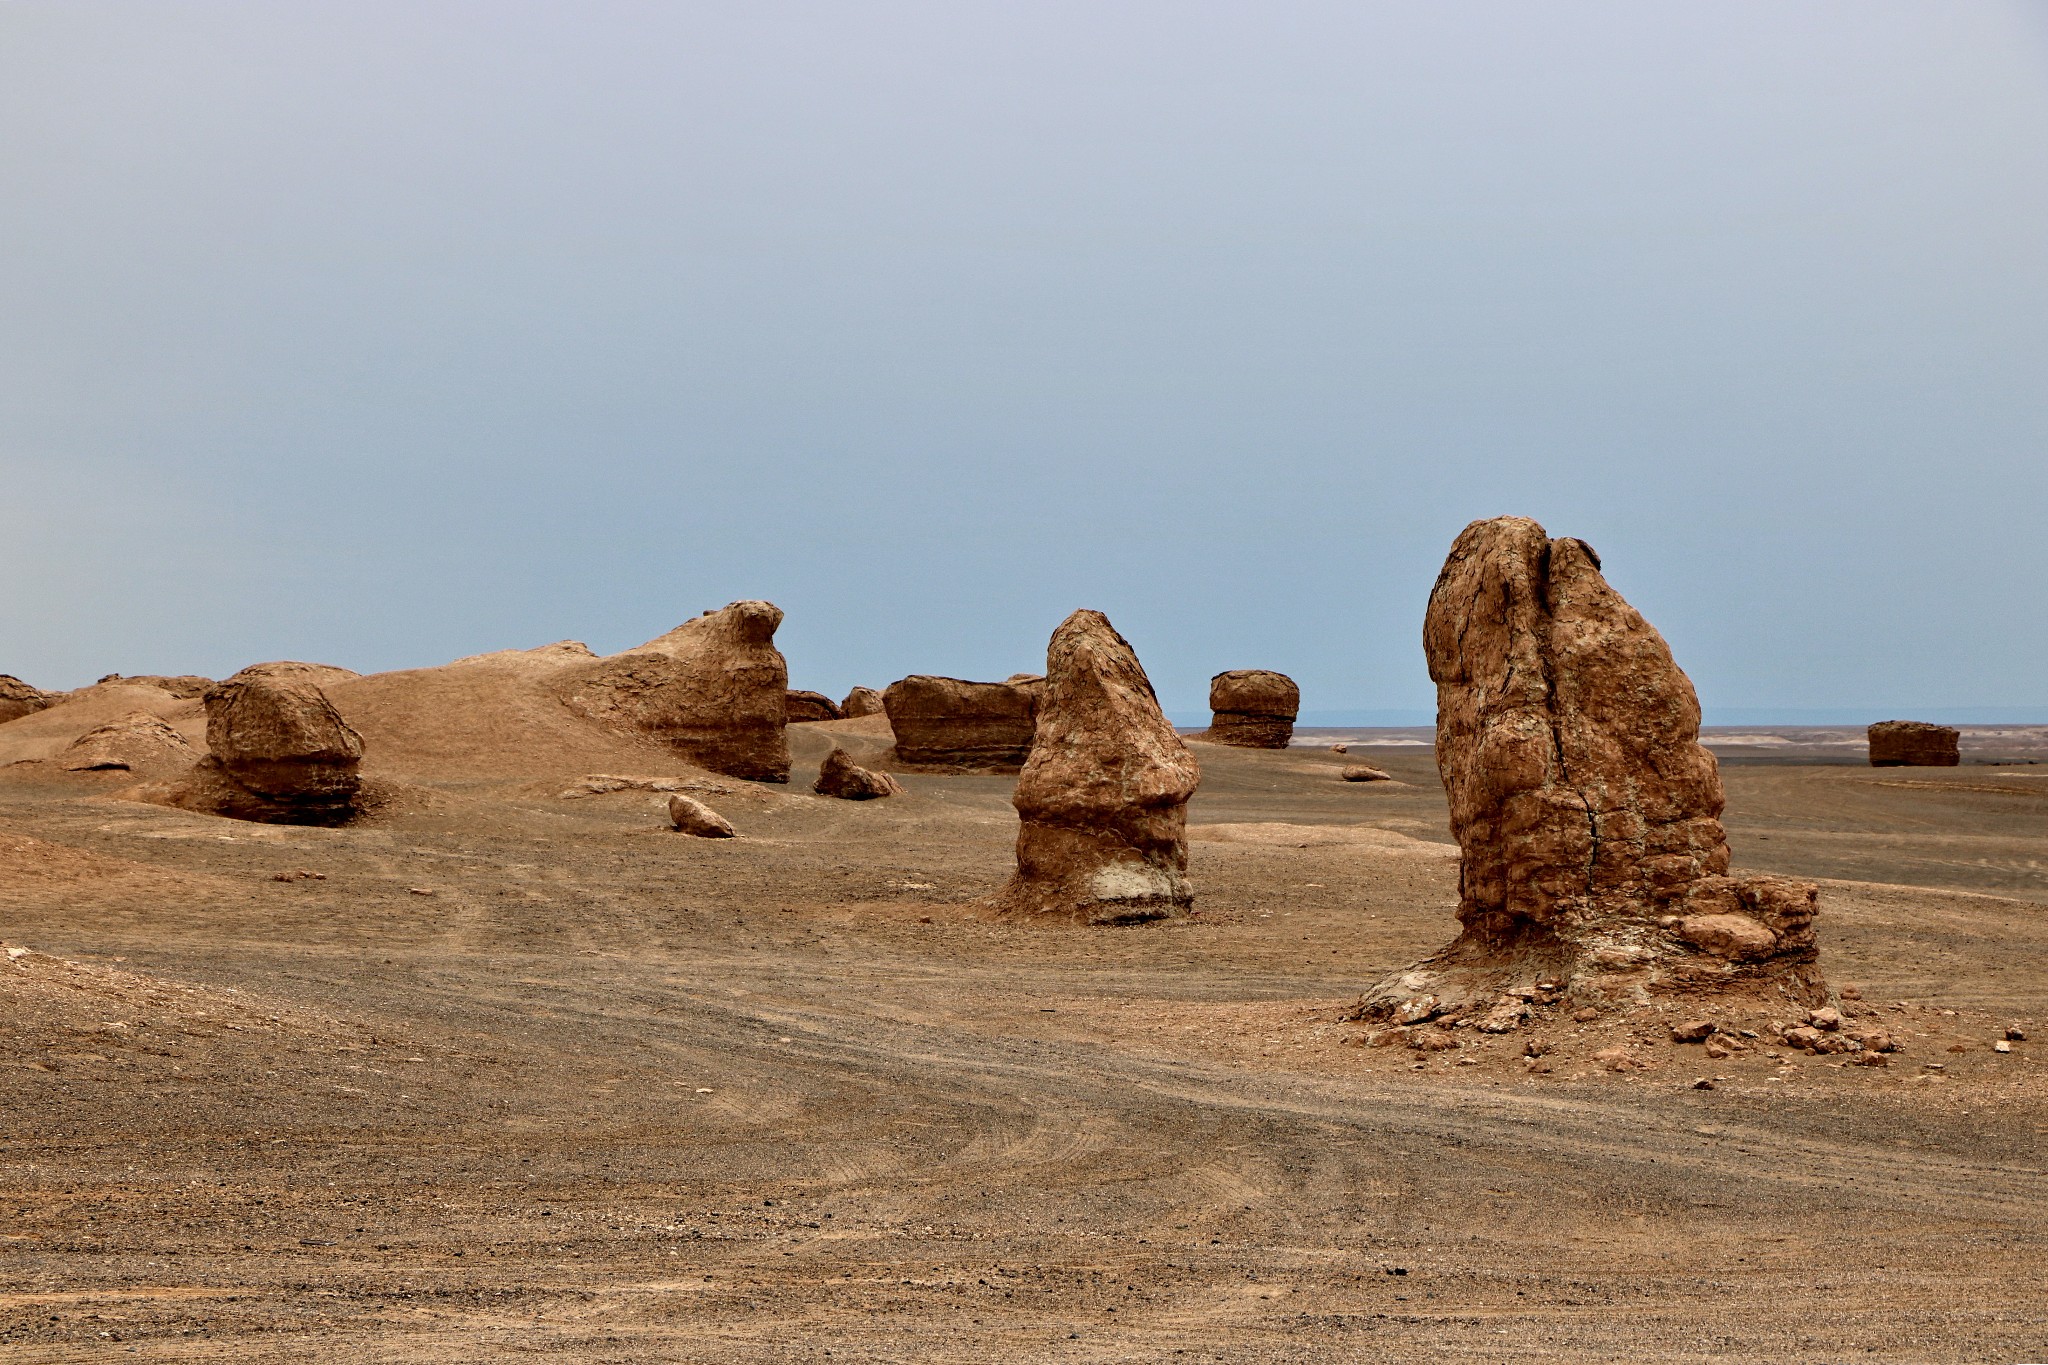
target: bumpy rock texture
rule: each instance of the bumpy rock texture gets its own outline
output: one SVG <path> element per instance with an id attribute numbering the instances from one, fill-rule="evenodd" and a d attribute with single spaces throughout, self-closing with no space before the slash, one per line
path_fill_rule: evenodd
<path id="1" fill-rule="evenodd" d="M 1086 610 L 1073 613 L 1053 634 L 1034 743 L 1012 799 L 1022 821 L 1017 847 L 1017 871 L 994 903 L 1007 912 L 1069 915 L 1095 924 L 1150 920 L 1186 910 L 1193 896 L 1186 875 L 1185 806 L 1200 781 L 1199 763 L 1164 716 L 1135 653 L 1101 613 Z"/>
<path id="2" fill-rule="evenodd" d="M 883 694 L 884 706 L 894 735 L 897 760 L 908 766 L 956 771 L 1013 772 L 1020 770 L 1031 749 L 1045 680 L 1026 675 L 1009 683 L 977 682 L 927 675 L 913 675 L 891 685 Z"/>
<path id="3" fill-rule="evenodd" d="M 1959 762 L 1959 731 L 1953 728 L 1921 722 L 1893 720 L 1872 724 L 1867 731 L 1869 761 L 1872 766 L 1957 766 Z"/>
<path id="4" fill-rule="evenodd" d="M 787 782 L 791 761 L 786 739 L 787 665 L 772 641 L 783 612 L 766 601 L 742 601 L 704 614 L 643 645 L 571 670 L 564 697 L 572 708 L 601 721 L 633 728 L 656 737 L 698 765 L 731 776 L 760 781 Z"/>
<path id="5" fill-rule="evenodd" d="M 141 774 L 172 772 L 195 762 L 199 756 L 176 730 L 150 712 L 137 712 L 94 728 L 77 737 L 58 757 L 59 767 L 74 772 L 127 772 Z"/>
<path id="6" fill-rule="evenodd" d="M 885 710 L 882 694 L 874 689 L 857 686 L 851 690 L 841 704 L 842 715 L 846 718 L 856 718 L 884 714 Z"/>
<path id="7" fill-rule="evenodd" d="M 844 750 L 835 747 L 822 763 L 813 790 L 819 794 L 842 799 L 863 800 L 893 796 L 901 793 L 902 787 L 888 774 L 875 772 L 855 764 Z"/>
<path id="8" fill-rule="evenodd" d="M 50 704 L 49 699 L 42 691 L 12 675 L 0 674 L 0 723 L 44 709 Z"/>
<path id="9" fill-rule="evenodd" d="M 1375 986 L 1360 1006 L 1366 1017 L 1420 1018 L 1484 1012 L 1510 993 L 1535 987 L 1592 1002 L 1695 989 L 1754 988 L 1811 1004 L 1824 999 L 1813 936 L 1814 888 L 1778 878 L 1730 879 L 1717 762 L 1697 741 L 1700 714 L 1694 690 L 1658 633 L 1605 582 L 1594 551 L 1578 539 L 1551 539 L 1533 520 L 1509 517 L 1474 523 L 1457 539 L 1430 598 L 1424 629 L 1426 656 L 1439 693 L 1437 756 L 1461 853 L 1459 939 L 1440 954 Z"/>
<path id="10" fill-rule="evenodd" d="M 277 823 L 334 825 L 346 822 L 360 811 L 362 741 L 319 688 L 290 665 L 272 672 L 269 666 L 257 664 L 214 686 L 205 693 L 208 754 L 176 797 L 177 804 L 235 818 Z"/>
<path id="11" fill-rule="evenodd" d="M 1288 748 L 1299 707 L 1299 689 L 1292 679 L 1283 674 L 1265 669 L 1233 670 L 1214 675 L 1209 692 L 1213 723 L 1203 737 L 1213 742 L 1241 747 L 1279 749 Z"/>
<path id="12" fill-rule="evenodd" d="M 814 691 L 791 689 L 785 693 L 785 723 L 803 723 L 844 719 L 844 712 L 829 697 Z"/>

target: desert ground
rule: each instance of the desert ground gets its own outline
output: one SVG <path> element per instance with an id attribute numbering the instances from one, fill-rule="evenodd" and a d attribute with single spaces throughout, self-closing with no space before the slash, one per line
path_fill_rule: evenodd
<path id="1" fill-rule="evenodd" d="M 809 779 L 834 742 L 881 768 L 891 741 L 881 718 L 790 727 L 798 770 L 787 788 L 711 777 L 658 750 L 475 700 L 432 669 L 333 687 L 385 793 L 371 816 L 337 830 L 242 823 L 135 801 L 127 774 L 66 774 L 39 762 L 82 723 L 62 706 L 0 726 L 0 1174 L 0 1360 L 475 1361 L 547 1356 L 586 1361 L 2016 1361 L 2048 1359 L 2048 1017 L 2048 729 L 1968 730 L 1957 769 L 1870 769 L 1852 732 L 1748 730 L 1707 735 L 1722 761 L 1737 866 L 1820 881 L 1822 965 L 1848 1016 L 1895 1030 L 1906 1048 L 1878 1068 L 1774 1046 L 1761 1017 L 1746 1051 L 1716 1060 L 1669 1037 L 1683 1007 L 1651 1007 L 1562 1029 L 1540 1070 L 1519 1035 L 1471 1036 L 1453 1052 L 1370 1046 L 1345 1011 L 1364 986 L 1453 936 L 1457 862 L 1426 732 L 1303 733 L 1287 752 L 1197 745 L 1205 781 L 1190 807 L 1194 916 L 1121 929 L 1006 922 L 977 907 L 1011 866 L 1011 778 L 903 773 L 904 796 L 855 804 L 810 795 Z M 677 778 L 740 829 L 728 842 L 670 832 L 654 790 L 581 794 L 591 774 Z M 191 731 L 197 703 L 112 685 L 67 706 L 154 709 Z M 1395 780 L 1345 784 L 1338 768 L 1363 760 Z"/>

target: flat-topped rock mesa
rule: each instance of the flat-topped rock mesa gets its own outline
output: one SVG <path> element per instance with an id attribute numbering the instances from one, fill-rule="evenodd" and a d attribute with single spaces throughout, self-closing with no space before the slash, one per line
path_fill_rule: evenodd
<path id="1" fill-rule="evenodd" d="M 173 804 L 245 820 L 310 825 L 337 825 L 358 814 L 364 744 L 319 687 L 290 666 L 273 676 L 267 665 L 256 665 L 213 687 L 205 694 L 207 754 L 171 798 Z"/>
<path id="2" fill-rule="evenodd" d="M 1954 728 L 1923 722 L 1891 720 L 1870 725 L 1867 731 L 1868 755 L 1871 766 L 1957 766 L 1959 762 L 1959 731 Z"/>
<path id="3" fill-rule="evenodd" d="M 115 772 L 161 776 L 181 771 L 198 761 L 200 756 L 177 730 L 153 713 L 137 711 L 85 731 L 56 757 L 57 766 L 68 772 Z"/>
<path id="4" fill-rule="evenodd" d="M 1009 682 L 976 682 L 930 675 L 913 675 L 890 685 L 883 694 L 884 708 L 894 736 L 896 760 L 907 766 L 954 771 L 1015 772 L 1021 769 L 1031 749 L 1044 681 L 1035 675 L 1019 675 Z"/>
<path id="5" fill-rule="evenodd" d="M 882 693 L 872 688 L 855 686 L 840 704 L 842 716 L 849 719 L 886 714 Z"/>
<path id="6" fill-rule="evenodd" d="M 789 689 L 785 694 L 785 723 L 808 723 L 845 719 L 845 713 L 839 705 L 823 694 L 814 691 Z"/>
<path id="7" fill-rule="evenodd" d="M 1187 873 L 1186 804 L 1201 780 L 1199 763 L 1162 712 L 1137 655 L 1100 611 L 1074 612 L 1051 636 L 1034 740 L 1012 800 L 1020 816 L 1016 872 L 992 903 L 1003 913 L 1067 916 L 1095 924 L 1135 922 L 1183 913 L 1193 900 Z"/>
<path id="8" fill-rule="evenodd" d="M 1209 701 L 1213 723 L 1201 737 L 1212 742 L 1247 748 L 1285 749 L 1289 745 L 1300 702 L 1299 687 L 1286 675 L 1261 668 L 1221 672 L 1212 678 Z"/>
<path id="9" fill-rule="evenodd" d="M 1361 1016 L 1415 1019 L 1517 1009 L 1536 982 L 1590 1003 L 1701 989 L 1747 988 L 1807 1004 L 1825 1003 L 1813 933 L 1814 887 L 1777 878 L 1730 879 L 1718 765 L 1698 741 L 1700 713 L 1694 689 L 1656 630 L 1606 583 L 1592 548 L 1573 538 L 1552 539 L 1532 520 L 1504 517 L 1469 525 L 1455 543 L 1429 600 L 1423 642 L 1439 699 L 1436 753 L 1460 850 L 1460 938 L 1437 955 L 1376 985 L 1360 1004 Z"/>
<path id="10" fill-rule="evenodd" d="M 756 781 L 787 782 L 791 761 L 786 735 L 787 665 L 772 640 L 784 614 L 770 602 L 749 600 L 708 612 L 637 648 L 566 670 L 561 693 L 570 708 L 605 723 L 630 727 L 660 740 L 690 761 L 715 772 Z"/>
<path id="11" fill-rule="evenodd" d="M 47 708 L 50 704 L 49 696 L 37 688 L 12 675 L 0 674 L 0 724 Z"/>

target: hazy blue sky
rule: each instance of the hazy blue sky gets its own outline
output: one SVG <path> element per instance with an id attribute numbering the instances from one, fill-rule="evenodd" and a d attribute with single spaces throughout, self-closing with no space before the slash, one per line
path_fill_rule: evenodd
<path id="1" fill-rule="evenodd" d="M 613 651 L 740 596 L 779 602 L 795 684 L 833 692 L 918 671 L 998 677 L 1039 664 L 1048 631 L 1075 606 L 1103 608 L 1138 648 L 1169 707 L 1199 708 L 1214 670 L 1267 665 L 1298 677 L 1309 709 L 1429 707 L 1420 614 L 1445 549 L 1469 519 L 1515 511 L 1596 545 L 1615 584 L 1664 631 L 1710 707 L 2048 706 L 2048 4 L 1961 0 L 1812 2 L 1022 3 L 140 3 L 9 0 L 0 25 L 0 670 L 61 687 L 110 671 L 219 673 L 280 656 L 382 670 L 570 636 Z"/>

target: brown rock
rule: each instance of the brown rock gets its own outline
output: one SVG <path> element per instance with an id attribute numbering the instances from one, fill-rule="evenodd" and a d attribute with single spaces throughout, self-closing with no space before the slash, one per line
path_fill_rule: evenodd
<path id="1" fill-rule="evenodd" d="M 1796 1026 L 1785 1031 L 1783 1037 L 1786 1045 L 1802 1051 L 1815 1051 L 1820 1049 L 1824 1041 L 1824 1035 L 1817 1029 L 1806 1026 Z"/>
<path id="2" fill-rule="evenodd" d="M 884 714 L 884 706 L 882 694 L 874 689 L 865 687 L 854 687 L 841 704 L 842 715 L 846 718 L 855 718 Z"/>
<path id="3" fill-rule="evenodd" d="M 1213 742 L 1242 747 L 1281 749 L 1288 747 L 1299 706 L 1299 689 L 1290 677 L 1270 670 L 1250 669 L 1222 672 L 1213 677 L 1210 692 L 1212 725 L 1202 737 Z"/>
<path id="4" fill-rule="evenodd" d="M 1347 782 L 1362 782 L 1391 781 L 1391 774 L 1379 769 L 1364 765 L 1351 765 L 1341 769 L 1339 775 L 1341 780 Z"/>
<path id="5" fill-rule="evenodd" d="M 913 675 L 892 684 L 883 694 L 884 705 L 895 739 L 896 759 L 909 766 L 954 771 L 1015 772 L 1021 769 L 1031 749 L 1045 680 L 1023 675 L 1016 681 L 997 683 L 973 682 L 929 675 Z"/>
<path id="6" fill-rule="evenodd" d="M 1921 722 L 1894 720 L 1871 724 L 1867 731 L 1869 761 L 1872 766 L 1957 766 L 1959 762 L 1959 731 L 1954 728 Z"/>
<path id="7" fill-rule="evenodd" d="M 1738 988 L 1811 1005 L 1825 998 L 1812 931 L 1813 887 L 1776 878 L 1729 879 L 1720 782 L 1714 757 L 1697 743 L 1700 714 L 1693 688 L 1657 632 L 1606 583 L 1592 549 L 1576 539 L 1551 539 L 1533 520 L 1501 518 L 1472 524 L 1458 537 L 1432 593 L 1424 627 L 1425 652 L 1438 692 L 1437 756 L 1460 849 L 1460 936 L 1447 950 L 1373 987 L 1358 1011 L 1376 1018 L 1423 994 L 1437 995 L 1449 1015 L 1533 972 L 1564 980 L 1569 995 L 1597 1003 L 1659 992 Z"/>
<path id="8" fill-rule="evenodd" d="M 12 675 L 0 674 L 0 723 L 45 709 L 50 703 L 48 695 Z"/>
<path id="9" fill-rule="evenodd" d="M 1419 1027 L 1408 1030 L 1407 1046 L 1413 1050 L 1429 1052 L 1455 1050 L 1461 1047 L 1458 1039 L 1447 1030 L 1435 1027 Z"/>
<path id="10" fill-rule="evenodd" d="M 1022 820 L 1017 847 L 1017 871 L 995 902 L 1006 912 L 1069 914 L 1092 923 L 1132 922 L 1178 913 L 1193 899 L 1186 876 L 1185 805 L 1199 783 L 1199 764 L 1165 717 L 1135 653 L 1099 611 L 1072 613 L 1051 636 L 1043 703 L 1032 748 L 1012 798 Z"/>
<path id="11" fill-rule="evenodd" d="M 319 686 L 289 673 L 274 677 L 260 664 L 214 686 L 205 694 L 208 754 L 174 798 L 175 804 L 235 818 L 275 823 L 330 825 L 343 823 L 358 813 L 361 790 L 359 767 L 364 750 L 360 736 L 340 716 Z"/>
<path id="12" fill-rule="evenodd" d="M 173 773 L 195 762 L 199 756 L 179 733 L 154 714 L 138 711 L 85 732 L 57 756 L 57 765 L 68 771 L 87 772 Z"/>
<path id="13" fill-rule="evenodd" d="M 845 719 L 845 712 L 828 697 L 818 692 L 794 689 L 785 691 L 785 723 L 802 723 Z"/>
<path id="14" fill-rule="evenodd" d="M 1670 1032 L 1673 1043 L 1702 1043 L 1717 1031 L 1714 1021 L 1701 1019 L 1682 1022 L 1672 1027 Z"/>
<path id="15" fill-rule="evenodd" d="M 667 810 L 672 826 L 680 832 L 703 838 L 736 838 L 736 830 L 727 820 L 709 807 L 691 797 L 676 794 L 669 796 Z"/>
<path id="16" fill-rule="evenodd" d="M 784 614 L 765 601 L 742 601 L 704 614 L 635 649 L 571 668 L 563 685 L 566 704 L 585 715 L 652 735 L 700 766 L 728 775 L 758 781 L 787 782 L 791 762 L 785 734 L 787 666 L 772 640 Z"/>
<path id="17" fill-rule="evenodd" d="M 1823 1007 L 1809 1011 L 1807 1018 L 1808 1025 L 1826 1032 L 1834 1032 L 1842 1027 L 1843 1017 L 1839 1011 L 1832 1007 Z"/>
<path id="18" fill-rule="evenodd" d="M 835 747 L 822 763 L 813 790 L 819 794 L 842 799 L 863 800 L 899 795 L 903 789 L 890 775 L 871 771 L 854 764 L 844 750 Z"/>

